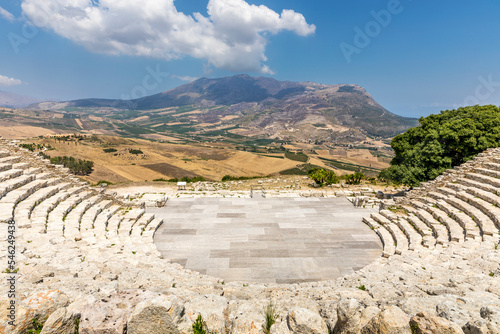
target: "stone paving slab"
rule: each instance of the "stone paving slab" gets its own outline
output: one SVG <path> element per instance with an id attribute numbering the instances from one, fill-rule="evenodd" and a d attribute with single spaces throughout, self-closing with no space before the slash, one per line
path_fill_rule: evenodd
<path id="1" fill-rule="evenodd" d="M 164 222 L 157 232 L 155 238 L 155 243 L 164 258 L 180 264 L 189 269 L 230 281 L 269 283 L 288 283 L 317 281 L 335 279 L 360 269 L 382 255 L 382 245 L 379 238 L 362 220 L 362 216 L 368 216 L 377 209 L 355 208 L 346 198 L 247 198 L 235 199 L 213 198 L 181 198 L 169 200 L 164 208 L 148 208 L 147 211 L 155 214 L 157 218 L 163 218 Z"/>

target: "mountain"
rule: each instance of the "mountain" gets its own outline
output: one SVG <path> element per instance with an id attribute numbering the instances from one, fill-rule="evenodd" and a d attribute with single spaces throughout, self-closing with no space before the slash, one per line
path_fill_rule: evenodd
<path id="1" fill-rule="evenodd" d="M 31 97 L 8 92 L 0 91 L 0 107 L 19 108 L 25 107 L 32 104 L 37 103 L 41 101 L 41 99 L 39 99 Z"/>
<path id="2" fill-rule="evenodd" d="M 366 135 L 386 137 L 390 137 L 418 124 L 416 119 L 401 117 L 390 112 L 377 103 L 363 88 L 357 85 L 327 85 L 310 82 L 301 82 L 279 81 L 271 78 L 237 75 L 235 76 L 215 79 L 203 78 L 165 92 L 133 100 L 83 99 L 53 104 L 52 109 L 69 107 L 90 108 L 110 108 L 142 111 L 173 107 L 192 106 L 203 109 L 199 122 L 215 124 L 226 116 L 237 117 L 234 123 L 240 126 L 260 130 L 268 136 L 276 138 L 288 138 L 283 133 L 290 134 L 306 127 L 310 130 L 315 128 L 337 133 L 341 133 L 351 130 L 360 131 Z M 328 132 L 315 132 L 316 141 Z M 43 109 L 51 108 L 50 104 L 43 103 Z M 37 104 L 33 108 L 42 108 L 42 104 Z M 220 105 L 222 108 L 209 108 Z"/>

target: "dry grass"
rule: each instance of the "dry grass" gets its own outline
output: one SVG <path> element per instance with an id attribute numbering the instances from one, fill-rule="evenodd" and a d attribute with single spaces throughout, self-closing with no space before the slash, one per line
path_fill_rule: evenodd
<path id="1" fill-rule="evenodd" d="M 9 139 L 21 139 L 34 137 L 46 135 L 60 133 L 55 131 L 39 127 L 29 126 L 15 126 L 9 125 L 11 126 L 0 126 L 0 136 Z"/>

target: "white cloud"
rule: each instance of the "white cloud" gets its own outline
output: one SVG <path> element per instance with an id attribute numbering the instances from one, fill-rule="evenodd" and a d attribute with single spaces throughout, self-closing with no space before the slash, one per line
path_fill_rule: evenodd
<path id="1" fill-rule="evenodd" d="M 0 8 L 0 16 L 7 20 L 11 22 L 13 22 L 15 19 L 14 15 L 12 14 L 8 11 L 1 7 Z"/>
<path id="2" fill-rule="evenodd" d="M 185 76 L 173 75 L 170 77 L 175 78 L 176 78 L 186 82 L 190 82 L 194 81 L 198 79 L 198 77 Z"/>
<path id="3" fill-rule="evenodd" d="M 11 78 L 1 75 L 0 76 L 0 86 L 6 86 L 21 85 L 22 83 L 22 81 L 17 79 Z"/>
<path id="4" fill-rule="evenodd" d="M 283 10 L 281 15 L 265 6 L 250 5 L 243 0 L 209 0 L 207 7 L 208 18 L 197 12 L 191 16 L 177 11 L 172 0 L 102 0 L 98 1 L 78 0 L 23 0 L 22 7 L 24 15 L 35 25 L 49 28 L 58 34 L 79 44 L 94 52 L 118 55 L 146 56 L 170 60 L 187 55 L 196 58 L 205 60 L 212 66 L 233 71 L 256 71 L 264 73 L 271 73 L 269 67 L 262 63 L 267 60 L 265 50 L 269 34 L 276 34 L 284 30 L 289 30 L 301 36 L 306 36 L 314 33 L 316 27 L 307 23 L 303 15 L 292 10 Z"/>

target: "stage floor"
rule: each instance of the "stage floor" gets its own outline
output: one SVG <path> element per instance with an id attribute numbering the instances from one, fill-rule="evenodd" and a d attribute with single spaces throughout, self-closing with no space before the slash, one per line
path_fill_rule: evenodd
<path id="1" fill-rule="evenodd" d="M 184 198 L 169 200 L 164 208 L 148 208 L 147 212 L 154 212 L 158 218 L 164 218 L 164 222 L 155 235 L 155 243 L 163 257 L 192 270 L 229 281 L 272 283 L 289 283 L 328 280 L 352 273 L 372 262 L 382 254 L 382 245 L 377 234 L 362 222 L 362 217 L 367 216 L 376 209 L 355 208 L 346 198 L 262 198 L 258 199 L 242 198 Z"/>

